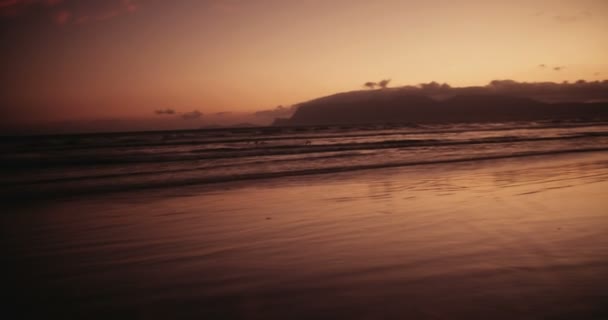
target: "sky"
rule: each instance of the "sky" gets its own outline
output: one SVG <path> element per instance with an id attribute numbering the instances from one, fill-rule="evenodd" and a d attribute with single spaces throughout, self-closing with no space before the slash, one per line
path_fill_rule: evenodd
<path id="1" fill-rule="evenodd" d="M 520 82 L 595 80 L 608 79 L 608 0 L 519 0 L 503 1 L 481 0 L 432 0 L 424 1 L 388 0 L 98 0 L 0 0 L 0 58 L 3 62 L 0 84 L 1 125 L 13 127 L 65 122 L 149 119 L 175 119 L 194 127 L 212 115 L 215 120 L 232 115 L 232 121 L 248 120 L 236 116 L 293 104 L 333 93 L 361 89 L 364 82 L 391 78 L 391 87 L 436 81 L 454 86 L 484 85 L 495 79 L 512 79 Z"/>

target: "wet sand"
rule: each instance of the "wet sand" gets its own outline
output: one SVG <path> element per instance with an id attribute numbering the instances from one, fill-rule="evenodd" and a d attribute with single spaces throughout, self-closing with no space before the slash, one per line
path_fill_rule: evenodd
<path id="1" fill-rule="evenodd" d="M 608 317 L 608 153 L 603 152 L 416 166 L 219 184 L 154 191 L 128 192 L 7 206 L 1 219 L 6 265 L 12 270 L 8 279 L 8 314 L 25 317 L 33 315 L 83 317 L 288 319 L 292 318 L 417 319 L 600 319 Z"/>

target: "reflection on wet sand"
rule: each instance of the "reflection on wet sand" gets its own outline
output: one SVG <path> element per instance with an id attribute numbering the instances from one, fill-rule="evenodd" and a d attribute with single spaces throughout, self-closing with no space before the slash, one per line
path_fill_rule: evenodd
<path id="1" fill-rule="evenodd" d="M 2 217 L 9 250 L 9 265 L 16 266 L 15 300 L 38 306 L 35 310 L 19 309 L 15 312 L 106 317 L 110 316 L 219 318 L 429 318 L 433 319 L 476 318 L 512 319 L 517 318 L 600 318 L 608 316 L 608 216 L 608 153 L 584 154 L 410 167 L 313 176 L 286 178 L 159 191 L 134 192 L 16 207 Z"/>

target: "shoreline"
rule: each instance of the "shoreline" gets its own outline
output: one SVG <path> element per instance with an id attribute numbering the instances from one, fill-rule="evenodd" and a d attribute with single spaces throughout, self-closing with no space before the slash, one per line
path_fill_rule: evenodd
<path id="1" fill-rule="evenodd" d="M 15 269 L 14 298 L 19 303 L 39 306 L 31 313 L 109 317 L 130 314 L 145 316 L 256 318 L 366 317 L 469 318 L 491 317 L 496 319 L 561 317 L 592 318 L 608 314 L 602 299 L 608 292 L 608 236 L 605 191 L 608 186 L 608 153 L 598 152 L 456 163 L 370 170 L 263 180 L 129 192 L 25 204 L 2 216 L 8 255 L 7 267 Z"/>

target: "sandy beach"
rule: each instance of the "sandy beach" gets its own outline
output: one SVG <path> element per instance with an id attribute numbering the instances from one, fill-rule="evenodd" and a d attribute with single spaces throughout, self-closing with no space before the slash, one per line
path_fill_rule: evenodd
<path id="1" fill-rule="evenodd" d="M 231 318 L 254 319 L 318 318 L 394 319 L 413 318 L 444 319 L 466 318 L 521 319 L 596 319 L 608 316 L 608 198 L 608 152 L 598 152 L 417 166 L 217 184 L 160 190 L 143 190 L 9 206 L 2 215 L 7 263 L 16 276 L 9 280 L 13 315 L 26 317 L 33 315 L 105 318 L 114 316 L 152 318 Z"/>

